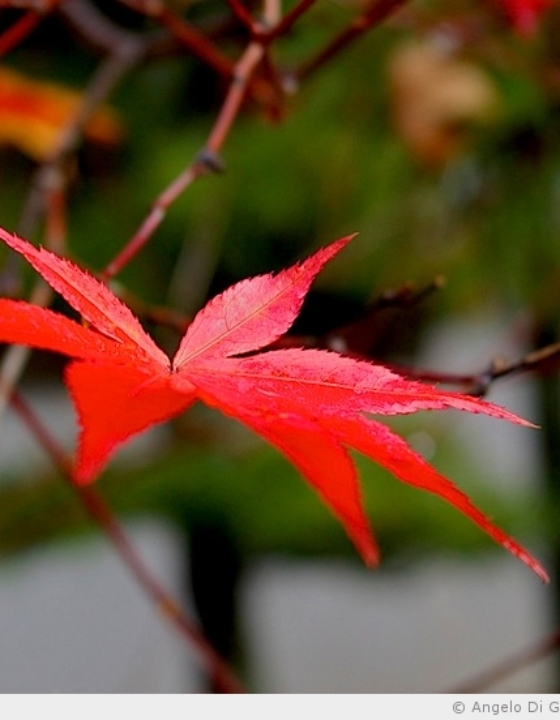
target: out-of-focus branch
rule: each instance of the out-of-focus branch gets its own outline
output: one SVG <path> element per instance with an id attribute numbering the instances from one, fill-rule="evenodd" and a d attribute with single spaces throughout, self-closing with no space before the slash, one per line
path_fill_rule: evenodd
<path id="1" fill-rule="evenodd" d="M 443 691 L 452 694 L 468 694 L 485 692 L 494 685 L 555 652 L 560 649 L 560 629 L 535 645 L 526 649 L 485 671 L 473 679 L 450 690 Z"/>
<path id="2" fill-rule="evenodd" d="M 235 16 L 242 24 L 246 26 L 249 31 L 253 32 L 255 24 L 255 22 L 251 14 L 245 7 L 240 0 L 227 0 L 227 3 Z"/>
<path id="3" fill-rule="evenodd" d="M 0 58 L 22 42 L 37 26 L 42 20 L 42 15 L 32 11 L 28 11 L 0 35 Z"/>
<path id="4" fill-rule="evenodd" d="M 170 11 L 166 7 L 162 7 L 157 19 L 169 30 L 171 34 L 193 54 L 224 77 L 229 78 L 234 74 L 234 62 L 226 55 L 203 34 L 181 18 Z"/>
<path id="5" fill-rule="evenodd" d="M 488 367 L 478 372 L 469 374 L 458 374 L 427 370 L 419 368 L 399 367 L 391 366 L 408 377 L 433 382 L 461 386 L 462 391 L 468 394 L 479 396 L 485 395 L 495 381 L 508 376 L 525 372 L 536 372 L 545 373 L 553 369 L 557 370 L 560 365 L 560 342 L 556 342 L 529 353 L 516 360 L 510 361 L 500 358 L 493 359 Z"/>
<path id="6" fill-rule="evenodd" d="M 269 44 L 277 38 L 287 33 L 302 15 L 303 15 L 315 4 L 317 0 L 300 0 L 300 2 L 296 5 L 278 22 L 273 26 L 263 29 L 256 33 L 256 38 L 265 43 Z"/>
<path id="7" fill-rule="evenodd" d="M 101 274 L 102 279 L 106 282 L 116 275 L 144 246 L 165 217 L 170 206 L 195 180 L 212 172 L 220 172 L 223 168 L 219 153 L 226 140 L 243 102 L 253 73 L 264 55 L 265 50 L 260 43 L 252 42 L 247 47 L 236 64 L 231 85 L 204 148 L 200 151 L 192 162 L 159 196 L 137 231 L 121 252 L 109 264 Z"/>
<path id="8" fill-rule="evenodd" d="M 134 578 L 159 611 L 179 632 L 198 653 L 199 659 L 213 679 L 218 690 L 225 693 L 241 693 L 243 689 L 239 681 L 219 655 L 215 651 L 195 625 L 187 617 L 179 605 L 160 584 L 145 565 L 110 509 L 100 496 L 90 487 L 77 487 L 72 480 L 72 461 L 29 406 L 17 392 L 13 392 L 10 401 L 15 410 L 31 430 L 63 477 L 70 483 L 82 504 L 92 519 L 103 531 Z"/>
<path id="9" fill-rule="evenodd" d="M 290 76 L 296 85 L 321 68 L 360 37 L 405 5 L 408 0 L 373 0 L 366 11 L 353 20 L 350 25 L 334 38 L 320 51 L 293 71 Z"/>

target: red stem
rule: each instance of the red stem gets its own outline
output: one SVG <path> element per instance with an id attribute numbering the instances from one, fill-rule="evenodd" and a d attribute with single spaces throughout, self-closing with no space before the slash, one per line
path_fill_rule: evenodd
<path id="1" fill-rule="evenodd" d="M 26 38 L 42 20 L 42 16 L 37 13 L 29 10 L 4 32 L 0 37 L 0 58 L 10 51 Z"/>
<path id="2" fill-rule="evenodd" d="M 378 0 L 370 6 L 368 10 L 358 17 L 344 30 L 331 41 L 326 47 L 296 70 L 293 74 L 294 79 L 299 82 L 321 67 L 338 54 L 360 36 L 398 10 L 408 0 Z"/>
<path id="3" fill-rule="evenodd" d="M 72 464 L 71 460 L 67 454 L 53 437 L 30 407 L 16 390 L 10 388 L 10 404 L 18 414 L 43 448 L 61 474 L 66 478 L 70 478 L 72 471 Z"/>
<path id="4" fill-rule="evenodd" d="M 244 693 L 244 689 L 225 662 L 208 642 L 200 630 L 189 620 L 180 607 L 161 586 L 146 567 L 107 504 L 101 498 L 91 487 L 77 488 L 79 497 L 93 519 L 101 526 L 130 572 L 166 619 L 173 624 L 186 639 L 197 648 L 201 660 L 205 666 L 219 692 L 230 694 Z"/>
<path id="5" fill-rule="evenodd" d="M 227 137 L 243 101 L 253 72 L 265 52 L 259 43 L 250 43 L 236 64 L 232 82 L 216 121 L 211 131 L 204 149 L 195 159 L 158 197 L 138 230 L 124 248 L 108 265 L 99 277 L 106 283 L 119 272 L 141 250 L 164 219 L 169 207 L 186 188 L 202 175 L 221 170 L 221 163 L 218 154 Z"/>
<path id="6" fill-rule="evenodd" d="M 252 73 L 262 58 L 264 53 L 263 47 L 258 43 L 250 43 L 236 65 L 234 77 L 226 98 L 206 144 L 206 150 L 213 155 L 217 155 L 225 141 L 243 102 Z"/>
<path id="7" fill-rule="evenodd" d="M 316 0 L 301 0 L 292 10 L 287 13 L 281 21 L 269 30 L 257 36 L 257 38 L 263 42 L 269 43 L 278 37 L 287 33 L 295 23 L 311 6 L 315 4 Z"/>
<path id="8" fill-rule="evenodd" d="M 177 16 L 163 6 L 161 11 L 157 16 L 163 25 L 167 27 L 176 38 L 200 59 L 214 69 L 220 74 L 225 77 L 231 77 L 233 73 L 234 63 L 225 55 L 210 41 L 202 34 L 181 18 Z"/>
<path id="9" fill-rule="evenodd" d="M 452 694 L 465 694 L 480 693 L 486 691 L 489 687 L 558 650 L 560 647 L 560 630 L 556 630 L 551 636 L 545 639 L 534 646 L 525 650 L 502 662 L 473 680 L 448 692 Z"/>
<path id="10" fill-rule="evenodd" d="M 239 21 L 243 23 L 252 33 L 255 31 L 255 22 L 251 14 L 239 0 L 227 0 L 229 6 L 233 13 Z"/>

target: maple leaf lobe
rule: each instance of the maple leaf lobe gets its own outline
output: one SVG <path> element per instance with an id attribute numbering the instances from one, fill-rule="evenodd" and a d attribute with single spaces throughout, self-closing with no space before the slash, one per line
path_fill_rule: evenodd
<path id="1" fill-rule="evenodd" d="M 304 261 L 278 273 L 258 276 L 239 282 L 211 300 L 194 318 L 181 342 L 173 361 L 173 367 L 178 370 L 187 363 L 191 364 L 214 357 L 223 358 L 259 350 L 280 338 L 293 324 L 311 284 L 323 266 L 347 245 L 354 235 L 341 239 L 318 251 Z"/>
<path id="2" fill-rule="evenodd" d="M 164 367 L 170 367 L 169 359 L 144 330 L 138 320 L 126 305 L 117 298 L 108 287 L 73 263 L 42 248 L 37 248 L 14 235 L 0 229 L 0 236 L 8 246 L 22 255 L 53 289 L 61 295 L 88 322 L 101 333 L 134 351 L 138 362 L 143 355 L 146 362 L 154 361 Z"/>

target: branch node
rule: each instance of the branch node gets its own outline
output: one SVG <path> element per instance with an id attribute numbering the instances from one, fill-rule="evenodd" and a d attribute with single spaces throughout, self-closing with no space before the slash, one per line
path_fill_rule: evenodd
<path id="1" fill-rule="evenodd" d="M 471 387 L 468 391 L 468 394 L 478 397 L 483 397 L 487 395 L 488 391 L 496 376 L 496 367 L 494 361 L 492 361 L 487 369 L 481 372 L 473 378 L 473 382 Z"/>
<path id="2" fill-rule="evenodd" d="M 200 165 L 209 171 L 218 174 L 224 173 L 226 168 L 223 159 L 214 151 L 208 148 L 204 148 L 196 155 L 195 164 Z"/>

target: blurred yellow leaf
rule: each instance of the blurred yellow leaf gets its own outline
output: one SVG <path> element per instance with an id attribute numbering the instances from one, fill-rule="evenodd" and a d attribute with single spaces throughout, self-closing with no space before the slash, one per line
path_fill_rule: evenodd
<path id="1" fill-rule="evenodd" d="M 0 67 L 0 143 L 15 147 L 32 159 L 43 161 L 55 152 L 62 131 L 70 123 L 77 112 L 82 101 L 82 94 L 52 82 L 32 80 L 15 71 Z M 85 137 L 91 141 L 107 144 L 114 144 L 122 140 L 123 130 L 122 124 L 114 110 L 105 107 L 95 112 L 85 127 Z"/>

